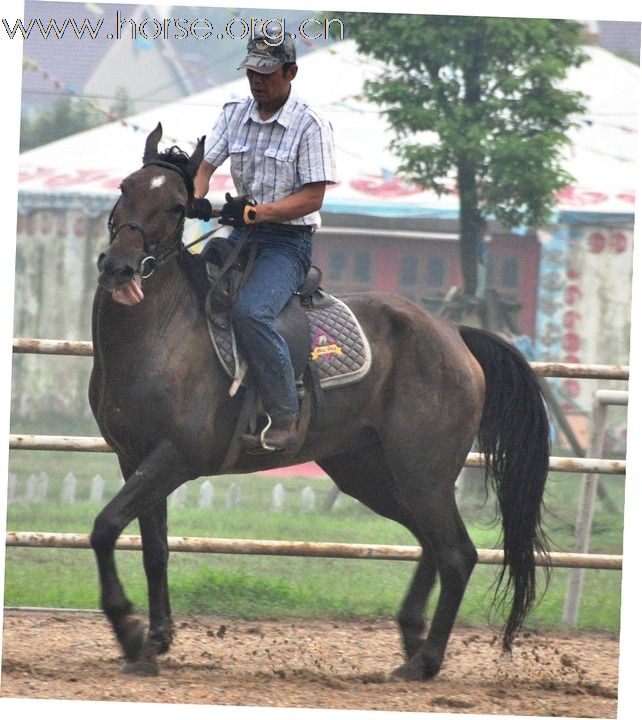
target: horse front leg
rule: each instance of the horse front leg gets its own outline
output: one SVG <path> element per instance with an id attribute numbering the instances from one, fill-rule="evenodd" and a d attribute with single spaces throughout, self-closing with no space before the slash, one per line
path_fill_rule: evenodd
<path id="1" fill-rule="evenodd" d="M 167 501 L 158 504 L 154 509 L 139 516 L 139 524 L 141 533 L 143 552 L 143 562 L 148 584 L 149 619 L 149 629 L 146 642 L 155 644 L 158 649 L 158 653 L 163 653 L 168 651 L 173 638 L 173 626 L 169 596 L 167 569 L 169 556 L 167 538 Z"/>
<path id="2" fill-rule="evenodd" d="M 109 502 L 96 518 L 91 536 L 91 544 L 96 556 L 101 590 L 101 607 L 111 624 L 125 657 L 124 671 L 144 675 L 158 674 L 156 656 L 164 648 L 151 633 L 145 638 L 144 623 L 133 614 L 133 606 L 127 598 L 117 573 L 114 553 L 116 541 L 126 526 L 137 516 L 149 519 L 160 503 L 165 503 L 168 495 L 190 477 L 178 451 L 171 442 L 164 441 L 144 460 L 113 499 Z M 152 564 L 148 554 L 148 567 Z"/>

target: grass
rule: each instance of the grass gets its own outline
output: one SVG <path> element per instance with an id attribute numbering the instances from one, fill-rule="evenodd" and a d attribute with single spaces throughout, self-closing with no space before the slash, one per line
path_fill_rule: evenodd
<path id="1" fill-rule="evenodd" d="M 173 553 L 170 565 L 170 583 L 174 612 L 199 612 L 248 618 L 394 616 L 414 571 L 414 562 Z M 347 497 L 330 512 L 303 513 L 300 504 L 301 489 L 310 485 L 321 499 L 332 486 L 327 479 L 294 478 L 281 480 L 286 490 L 286 511 L 278 513 L 270 511 L 270 493 L 278 478 L 251 476 L 232 476 L 211 479 L 215 487 L 214 508 L 207 510 L 196 507 L 200 480 L 188 485 L 187 507 L 170 507 L 169 535 L 416 545 L 416 541 L 404 528 L 377 516 Z M 108 483 L 108 495 L 116 491 L 121 481 L 117 465 L 112 455 L 11 452 L 10 470 L 23 479 L 46 468 L 50 478 L 50 502 L 46 505 L 11 505 L 8 510 L 7 529 L 88 533 L 100 508 L 88 502 L 90 479 L 100 473 Z M 6 557 L 5 606 L 75 607 L 93 608 L 98 606 L 97 576 L 92 551 L 50 549 L 8 548 Z M 619 626 L 621 572 L 586 570 L 579 629 L 618 632 Z M 581 477 L 552 473 L 547 488 L 546 528 L 554 550 L 573 550 L 573 534 Z M 487 623 L 497 567 L 479 565 L 474 571 L 459 614 L 460 624 L 477 625 Z M 554 568 L 548 592 L 528 620 L 527 627 L 560 628 L 568 571 Z M 619 554 L 622 550 L 622 512 L 608 512 L 598 503 L 590 552 Z M 146 607 L 146 588 L 139 552 L 117 551 L 117 563 L 128 594 L 139 608 Z M 479 508 L 472 502 L 464 504 L 464 517 L 476 547 L 495 547 L 498 537 L 489 507 Z M 56 502 L 64 476 L 71 471 L 79 478 L 78 504 L 66 507 Z M 602 477 L 602 481 L 614 505 L 622 510 L 624 485 L 620 477 Z M 230 511 L 224 507 L 228 489 L 233 482 L 241 488 L 241 506 Z M 136 523 L 124 532 L 138 534 Z"/>

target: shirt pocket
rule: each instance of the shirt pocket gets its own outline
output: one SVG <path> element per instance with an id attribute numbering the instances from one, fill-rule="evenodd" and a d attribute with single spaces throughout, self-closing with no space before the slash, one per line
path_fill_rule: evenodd
<path id="1" fill-rule="evenodd" d="M 270 168 L 271 172 L 266 173 L 274 178 L 273 184 L 275 200 L 291 194 L 299 189 L 296 161 L 296 153 L 295 149 L 290 147 L 272 148 L 268 147 L 264 153 L 266 168 Z"/>
<path id="2" fill-rule="evenodd" d="M 230 161 L 230 170 L 237 191 L 240 195 L 247 194 L 251 194 L 254 174 L 254 160 L 248 143 L 237 143 L 230 145 L 229 149 Z"/>

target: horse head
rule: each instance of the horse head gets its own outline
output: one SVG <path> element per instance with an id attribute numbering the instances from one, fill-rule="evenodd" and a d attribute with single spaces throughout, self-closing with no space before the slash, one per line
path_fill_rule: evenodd
<path id="1" fill-rule="evenodd" d="M 120 185 L 121 194 L 111 211 L 108 223 L 110 246 L 98 257 L 99 285 L 108 290 L 113 290 L 134 279 L 139 282 L 152 274 L 157 266 L 180 250 L 186 207 L 193 197 L 193 180 L 202 159 L 204 150 L 204 137 L 200 138 L 192 154 L 187 154 L 175 146 L 159 153 L 158 144 L 163 133 L 160 122 L 146 139 L 142 167 L 125 178 Z"/>

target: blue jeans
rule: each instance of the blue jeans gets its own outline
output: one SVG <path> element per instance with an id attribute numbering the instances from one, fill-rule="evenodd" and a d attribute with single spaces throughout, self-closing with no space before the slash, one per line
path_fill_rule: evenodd
<path id="1" fill-rule="evenodd" d="M 310 268 L 312 251 L 312 232 L 303 228 L 265 223 L 257 225 L 254 231 L 258 233 L 258 252 L 250 275 L 240 292 L 232 311 L 232 320 L 239 344 L 243 351 L 265 409 L 276 427 L 285 427 L 297 419 L 299 412 L 294 373 L 287 344 L 275 327 L 275 320 L 294 292 L 300 287 Z M 229 239 L 234 240 L 241 237 L 241 230 L 234 230 Z"/>

